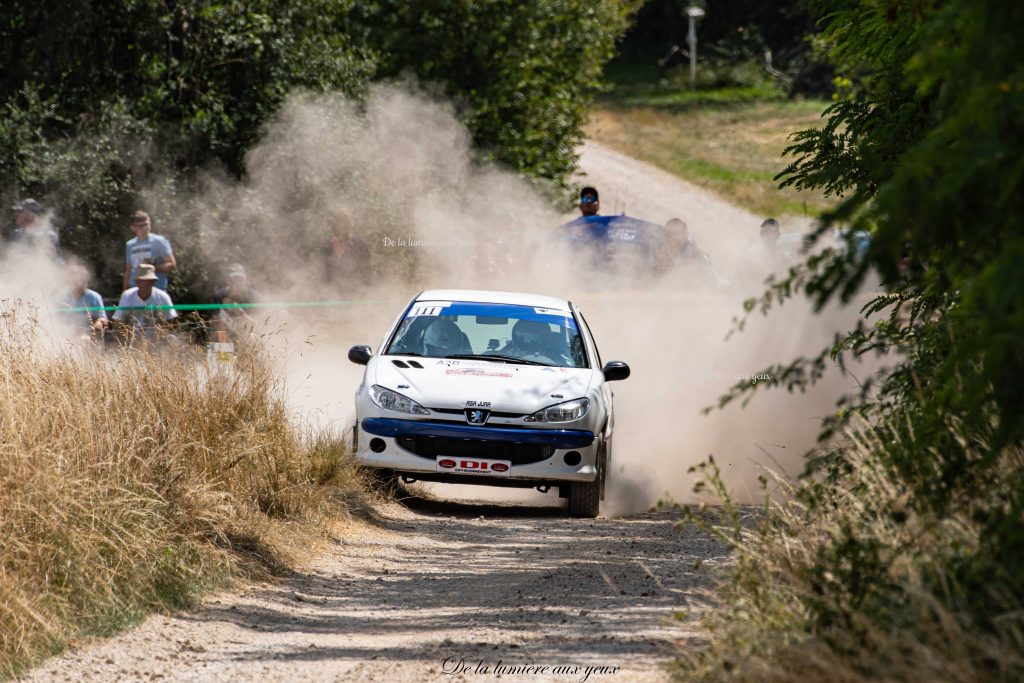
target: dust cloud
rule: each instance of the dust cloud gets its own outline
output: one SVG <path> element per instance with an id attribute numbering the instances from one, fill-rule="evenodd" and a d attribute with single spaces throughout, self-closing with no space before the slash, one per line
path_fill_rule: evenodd
<path id="1" fill-rule="evenodd" d="M 710 251 L 718 281 L 680 266 L 660 275 L 596 270 L 578 255 L 554 247 L 550 231 L 573 216 L 552 210 L 551 200 L 512 172 L 481 162 L 453 108 L 406 84 L 375 87 L 358 103 L 333 95 L 296 94 L 289 99 L 248 155 L 242 182 L 211 170 L 204 176 L 198 196 L 170 194 L 158 183 L 142 204 L 176 226 L 177 239 L 191 238 L 209 263 L 242 262 L 266 302 L 337 302 L 333 305 L 259 309 L 257 335 L 272 347 L 285 379 L 290 404 L 299 418 L 317 429 L 344 430 L 353 420 L 353 395 L 364 369 L 346 361 L 349 346 L 365 343 L 378 350 L 383 334 L 411 296 L 424 289 L 455 288 L 525 291 L 569 298 L 580 305 L 598 341 L 603 360 L 626 360 L 634 370 L 631 378 L 616 385 L 616 428 L 606 513 L 619 514 L 643 510 L 663 496 L 690 501 L 694 478 L 686 470 L 712 453 L 741 501 L 757 498 L 756 476 L 763 465 L 797 474 L 803 453 L 814 444 L 821 420 L 856 379 L 835 372 L 808 393 L 759 392 L 744 411 L 736 406 L 704 416 L 700 412 L 736 381 L 754 376 L 767 364 L 820 350 L 855 318 L 855 310 L 837 310 L 815 317 L 802 302 L 792 301 L 777 315 L 751 322 L 746 332 L 724 341 L 745 296 L 753 295 L 767 271 L 746 253 L 760 219 L 701 195 L 672 197 L 671 181 L 609 164 L 590 164 L 586 147 L 582 164 L 601 191 L 607 214 L 623 208 L 634 216 L 662 223 L 676 215 L 686 220 L 699 243 Z M 339 220 L 369 246 L 370 282 L 332 271 L 327 243 Z M 555 495 L 473 487 L 472 496 L 558 504 Z M 465 488 L 438 486 L 441 496 L 464 497 Z"/>

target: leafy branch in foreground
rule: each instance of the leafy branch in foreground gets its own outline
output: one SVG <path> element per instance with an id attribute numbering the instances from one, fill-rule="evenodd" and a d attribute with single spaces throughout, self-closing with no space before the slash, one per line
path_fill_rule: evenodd
<path id="1" fill-rule="evenodd" d="M 734 607 L 711 645 L 712 659 L 694 665 L 709 678 L 792 680 L 799 678 L 1009 680 L 1022 676 L 1020 607 L 1024 602 L 1024 475 L 1021 465 L 1024 417 L 1024 241 L 1024 74 L 1015 27 L 1024 22 L 1024 6 L 1019 2 L 814 0 L 837 66 L 857 85 L 825 112 L 825 127 L 797 134 L 789 152 L 795 159 L 781 175 L 785 185 L 826 190 L 842 199 L 822 220 L 817 238 L 839 224 L 845 231 L 846 247 L 817 254 L 744 308 L 765 313 L 794 295 L 808 296 L 818 309 L 854 297 L 870 273 L 877 273 L 884 291 L 862 307 L 863 321 L 816 356 L 774 366 L 775 380 L 756 384 L 801 389 L 820 377 L 827 359 L 842 364 L 844 356 L 883 353 L 888 366 L 864 383 L 826 426 L 820 447 L 808 457 L 804 478 L 790 490 L 793 508 L 770 511 L 772 536 L 744 536 L 730 599 Z M 736 385 L 719 405 L 743 398 L 757 387 Z M 869 236 L 867 249 L 856 249 L 859 235 Z"/>

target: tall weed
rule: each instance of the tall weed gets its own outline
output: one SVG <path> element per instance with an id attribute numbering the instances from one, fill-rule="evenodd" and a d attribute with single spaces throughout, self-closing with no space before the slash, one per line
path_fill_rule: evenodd
<path id="1" fill-rule="evenodd" d="M 772 474 L 772 491 L 756 524 L 743 524 L 728 503 L 714 532 L 733 547 L 736 563 L 713 597 L 723 609 L 709 621 L 712 637 L 708 648 L 685 654 L 680 661 L 680 675 L 688 679 L 715 681 L 959 681 L 1021 680 L 1024 676 L 1024 611 L 1018 600 L 997 580 L 981 586 L 962 571 L 965 566 L 991 569 L 993 564 L 1015 559 L 1001 557 L 997 548 L 984 547 L 985 525 L 990 513 L 1005 508 L 1007 491 L 1024 467 L 1024 450 L 1009 446 L 998 453 L 999 482 L 966 498 L 954 507 L 938 508 L 915 504 L 904 479 L 883 453 L 899 446 L 897 435 L 886 440 L 864 425 L 847 433 L 848 441 L 832 453 L 831 480 L 810 476 L 794 483 Z M 725 491 L 712 460 L 699 467 L 719 496 Z"/>
<path id="2" fill-rule="evenodd" d="M 93 347 L 44 348 L 35 323 L 20 309 L 4 307 L 0 324 L 0 594 L 0 677 L 8 676 L 80 635 L 111 632 L 152 610 L 188 604 L 200 591 L 236 576 L 266 574 L 288 565 L 305 542 L 321 535 L 342 508 L 331 500 L 357 495 L 358 477 L 341 439 L 306 435 L 292 423 L 274 375 L 258 354 L 240 355 L 231 373 L 209 374 L 201 350 L 186 346 L 175 349 L 102 351 Z"/>

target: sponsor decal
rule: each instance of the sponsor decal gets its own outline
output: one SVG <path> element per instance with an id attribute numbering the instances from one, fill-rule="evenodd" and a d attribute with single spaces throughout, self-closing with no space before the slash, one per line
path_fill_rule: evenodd
<path id="1" fill-rule="evenodd" d="M 499 370 L 490 370 L 486 368 L 476 367 L 449 367 L 444 373 L 449 376 L 466 376 L 489 377 L 509 378 L 513 377 L 513 373 L 509 371 Z"/>
<path id="2" fill-rule="evenodd" d="M 484 476 L 509 476 L 511 469 L 511 461 L 505 461 L 469 458 L 463 458 L 444 456 L 438 456 L 436 460 L 436 469 L 454 473 Z"/>
<path id="3" fill-rule="evenodd" d="M 539 307 L 533 307 L 536 314 L 543 315 L 547 315 L 568 318 L 572 316 L 569 312 L 556 309 L 543 308 Z"/>

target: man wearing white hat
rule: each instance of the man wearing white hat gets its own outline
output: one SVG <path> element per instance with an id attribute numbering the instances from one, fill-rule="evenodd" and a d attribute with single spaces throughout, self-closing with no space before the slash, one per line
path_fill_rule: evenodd
<path id="1" fill-rule="evenodd" d="M 174 308 L 153 308 L 174 306 L 170 296 L 163 290 L 154 286 L 158 279 L 153 264 L 143 263 L 137 266 L 136 286 L 123 292 L 118 303 L 118 310 L 114 312 L 113 319 L 126 324 L 130 323 L 137 334 L 149 339 L 155 338 L 158 331 L 165 331 L 171 321 L 178 316 Z"/>

